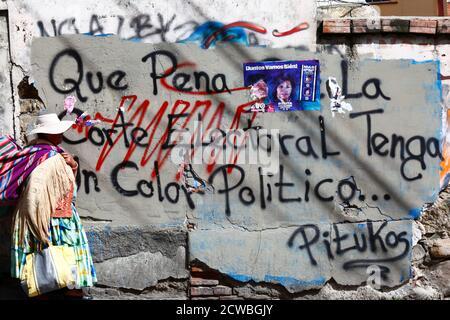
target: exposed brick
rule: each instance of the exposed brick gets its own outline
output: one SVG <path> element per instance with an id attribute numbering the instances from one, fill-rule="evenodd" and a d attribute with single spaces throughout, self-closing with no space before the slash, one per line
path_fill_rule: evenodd
<path id="1" fill-rule="evenodd" d="M 437 22 L 436 20 L 426 19 L 411 19 L 410 22 L 409 32 L 413 33 L 434 34 L 436 33 L 437 26 Z"/>
<path id="2" fill-rule="evenodd" d="M 435 28 L 437 24 L 437 21 L 433 19 L 411 19 L 410 22 L 410 28 L 413 27 L 422 27 L 431 28 Z"/>
<path id="3" fill-rule="evenodd" d="M 330 19 L 328 20 L 324 20 L 323 23 L 323 33 L 351 33 L 351 21 L 348 19 Z"/>
<path id="4" fill-rule="evenodd" d="M 191 287 L 191 296 L 210 296 L 214 295 L 213 288 L 211 287 Z"/>
<path id="5" fill-rule="evenodd" d="M 417 27 L 414 27 L 410 28 L 410 33 L 430 34 L 435 34 L 436 32 L 436 28 L 431 29 L 433 28 Z"/>
<path id="6" fill-rule="evenodd" d="M 363 33 L 380 32 L 381 30 L 381 24 L 379 19 L 355 19 L 353 20 L 352 21 L 352 32 L 355 33 Z"/>
<path id="7" fill-rule="evenodd" d="M 325 27 L 324 25 L 323 29 L 323 33 L 350 33 L 350 27 Z"/>
<path id="8" fill-rule="evenodd" d="M 353 19 L 352 21 L 352 25 L 355 26 L 363 27 L 367 26 L 367 21 L 369 20 L 365 19 Z"/>
<path id="9" fill-rule="evenodd" d="M 381 28 L 383 32 L 409 32 L 409 27 L 410 21 L 406 19 L 382 19 L 381 24 Z"/>
<path id="10" fill-rule="evenodd" d="M 232 288 L 224 286 L 218 286 L 213 288 L 214 295 L 218 295 L 222 296 L 231 295 L 232 293 Z"/>
<path id="11" fill-rule="evenodd" d="M 210 279 L 196 278 L 192 277 L 190 281 L 191 285 L 196 286 L 215 286 L 219 284 L 219 282 L 218 280 Z"/>
<path id="12" fill-rule="evenodd" d="M 411 19 L 405 18 L 391 18 L 377 18 L 343 19 L 331 19 L 323 20 L 322 31 L 324 33 L 338 33 L 342 34 L 349 33 L 374 33 L 378 32 L 401 33 L 416 33 L 425 34 L 450 33 L 450 19 L 423 19 L 415 18 Z"/>
<path id="13" fill-rule="evenodd" d="M 195 297 L 191 298 L 191 300 L 219 300 L 219 298 L 217 297 Z"/>
<path id="14" fill-rule="evenodd" d="M 254 290 L 248 287 L 237 287 L 233 288 L 233 293 L 239 295 L 239 296 L 243 296 L 245 298 L 254 294 Z"/>
<path id="15" fill-rule="evenodd" d="M 438 20 L 437 31 L 439 33 L 450 33 L 450 19 L 445 19 L 441 20 Z"/>
<path id="16" fill-rule="evenodd" d="M 191 266 L 191 275 L 196 278 L 211 279 L 215 279 L 217 276 L 217 272 L 207 268 L 208 269 L 203 269 L 202 267 L 196 266 Z"/>
<path id="17" fill-rule="evenodd" d="M 191 267 L 191 272 L 198 273 L 204 272 L 204 270 L 202 268 L 194 266 Z"/>
<path id="18" fill-rule="evenodd" d="M 328 20 L 324 20 L 324 24 L 325 23 L 330 26 L 350 26 L 351 20 L 349 19 L 326 19 Z"/>
<path id="19" fill-rule="evenodd" d="M 365 27 L 352 27 L 352 33 L 367 33 L 369 32 L 367 28 Z"/>

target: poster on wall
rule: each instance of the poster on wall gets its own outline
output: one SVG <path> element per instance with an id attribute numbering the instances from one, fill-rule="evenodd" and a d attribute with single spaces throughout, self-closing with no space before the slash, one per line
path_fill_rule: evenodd
<path id="1" fill-rule="evenodd" d="M 251 106 L 250 112 L 275 112 L 288 111 L 311 110 L 320 110 L 320 93 L 319 60 L 306 60 L 304 61 L 271 61 L 244 63 L 243 67 L 244 73 L 244 86 L 249 87 L 250 96 L 250 100 L 255 102 Z"/>

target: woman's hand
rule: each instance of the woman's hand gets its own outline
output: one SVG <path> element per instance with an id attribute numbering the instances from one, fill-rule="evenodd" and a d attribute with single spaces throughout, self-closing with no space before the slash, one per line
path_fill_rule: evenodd
<path id="1" fill-rule="evenodd" d="M 69 165 L 72 169 L 74 173 L 74 175 L 76 175 L 78 166 L 78 163 L 74 160 L 73 156 L 65 152 L 61 154 L 63 157 L 67 165 Z"/>

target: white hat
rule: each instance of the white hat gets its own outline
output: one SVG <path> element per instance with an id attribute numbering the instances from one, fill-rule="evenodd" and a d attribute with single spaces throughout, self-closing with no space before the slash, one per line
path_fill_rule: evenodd
<path id="1" fill-rule="evenodd" d="M 69 129 L 74 123 L 74 121 L 61 121 L 58 117 L 56 113 L 49 113 L 51 114 L 38 115 L 37 122 L 34 129 L 29 132 L 28 135 L 40 133 L 53 134 L 59 134 L 63 133 Z"/>

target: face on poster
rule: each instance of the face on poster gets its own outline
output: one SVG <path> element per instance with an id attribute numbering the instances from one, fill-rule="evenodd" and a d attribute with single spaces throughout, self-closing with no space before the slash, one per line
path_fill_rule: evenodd
<path id="1" fill-rule="evenodd" d="M 304 110 L 304 102 L 312 102 L 316 101 L 316 85 L 318 81 L 319 63 L 316 59 L 307 61 L 275 61 L 244 63 L 244 85 L 250 88 L 250 99 L 255 102 L 251 107 L 251 111 L 256 112 L 268 112 L 295 111 Z"/>

